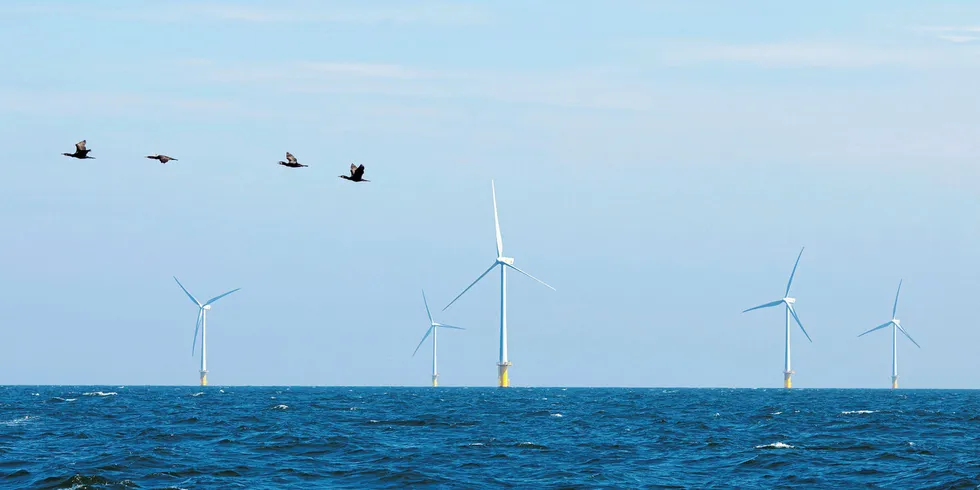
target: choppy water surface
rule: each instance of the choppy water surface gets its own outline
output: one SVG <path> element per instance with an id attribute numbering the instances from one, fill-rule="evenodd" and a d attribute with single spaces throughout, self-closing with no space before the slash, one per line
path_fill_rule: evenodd
<path id="1" fill-rule="evenodd" d="M 816 487 L 973 488 L 980 483 L 980 391 L 655 389 L 273 388 L 215 387 L 16 387 L 0 387 L 0 488 L 269 488 L 434 486 L 439 487 L 701 487 L 710 486 L 769 487 L 781 485 Z"/>

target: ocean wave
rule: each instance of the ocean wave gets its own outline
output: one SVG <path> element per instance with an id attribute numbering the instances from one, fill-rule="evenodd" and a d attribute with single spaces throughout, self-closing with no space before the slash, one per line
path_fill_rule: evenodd
<path id="1" fill-rule="evenodd" d="M 192 397 L 197 397 L 205 394 L 203 393 L 205 392 L 198 392 L 188 395 Z"/>
<path id="2" fill-rule="evenodd" d="M 796 447 L 782 442 L 774 442 L 776 443 L 767 444 L 763 445 L 755 446 L 756 449 L 793 449 Z"/>
<path id="3" fill-rule="evenodd" d="M 538 444 L 528 441 L 524 442 L 521 442 L 514 445 L 519 448 L 532 449 L 548 449 L 548 447 L 544 445 Z"/>
<path id="4" fill-rule="evenodd" d="M 24 416 L 9 420 L 4 421 L 0 421 L 0 426 L 14 426 L 22 424 L 32 419 L 37 418 L 29 415 Z"/>
<path id="5" fill-rule="evenodd" d="M 95 392 L 88 392 L 81 394 L 84 396 L 97 396 L 102 397 L 119 395 L 118 394 L 117 392 L 107 392 L 97 391 Z"/>
<path id="6" fill-rule="evenodd" d="M 862 414 L 868 414 L 877 413 L 877 411 L 873 410 L 855 410 L 853 411 L 844 411 L 840 412 L 841 415 Z"/>
<path id="7" fill-rule="evenodd" d="M 50 398 L 45 403 L 49 403 L 72 402 L 78 399 L 76 398 L 69 398 L 57 397 L 58 396 Z"/>
<path id="8" fill-rule="evenodd" d="M 233 387 L 229 397 L 218 396 L 218 387 L 137 387 L 103 401 L 82 396 L 82 391 L 118 391 L 107 387 L 0 387 L 0 488 L 126 488 L 120 481 L 130 479 L 132 488 L 250 488 L 365 487 L 481 486 L 634 488 L 650 481 L 677 488 L 740 487 L 858 488 L 895 486 L 896 481 L 909 488 L 975 486 L 977 471 L 971 471 L 976 442 L 969 434 L 980 418 L 980 391 L 916 391 L 904 402 L 883 390 L 747 390 L 683 389 L 671 396 L 661 394 L 662 388 L 628 389 L 524 388 L 510 391 L 482 388 L 432 390 L 425 388 L 302 388 L 282 389 L 290 404 L 268 387 Z M 207 400 L 186 400 L 196 392 L 205 392 Z M 803 455 L 820 464 L 799 464 Z M 65 403 L 70 396 L 82 403 Z"/>
<path id="9" fill-rule="evenodd" d="M 271 407 L 275 410 L 285 410 L 289 408 L 287 405 L 283 404 L 280 404 L 273 407 Z"/>

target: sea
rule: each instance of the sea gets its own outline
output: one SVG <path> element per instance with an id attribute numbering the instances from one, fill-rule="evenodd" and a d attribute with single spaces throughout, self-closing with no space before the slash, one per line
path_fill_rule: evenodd
<path id="1" fill-rule="evenodd" d="M 980 483 L 980 391 L 819 389 L 528 388 L 278 387 L 0 386 L 0 489 L 374 488 L 977 488 Z"/>

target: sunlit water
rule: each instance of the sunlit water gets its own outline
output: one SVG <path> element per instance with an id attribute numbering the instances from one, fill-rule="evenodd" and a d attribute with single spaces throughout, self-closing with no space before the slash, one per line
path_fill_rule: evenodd
<path id="1" fill-rule="evenodd" d="M 973 488 L 980 483 L 980 391 L 655 389 L 321 388 L 167 387 L 16 387 L 0 387 L 0 488 L 124 488 L 509 487 L 770 487 L 783 485 L 826 488 L 888 487 L 901 488 Z"/>

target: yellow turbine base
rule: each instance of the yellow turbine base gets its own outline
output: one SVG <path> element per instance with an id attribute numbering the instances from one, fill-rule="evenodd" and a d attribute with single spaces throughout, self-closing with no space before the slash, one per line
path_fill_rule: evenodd
<path id="1" fill-rule="evenodd" d="M 207 375 L 206 373 L 202 373 L 200 379 L 200 385 L 203 386 L 207 386 Z"/>
<path id="2" fill-rule="evenodd" d="M 892 380 L 892 389 L 897 389 L 898 387 L 898 379 L 897 377 L 893 377 Z"/>
<path id="3" fill-rule="evenodd" d="M 792 382 L 791 378 L 792 374 L 790 373 L 784 373 L 784 388 L 788 389 L 793 387 L 792 386 Z"/>
<path id="4" fill-rule="evenodd" d="M 438 387 L 438 377 L 439 376 L 436 375 L 432 376 L 432 387 Z"/>
<path id="5" fill-rule="evenodd" d="M 498 387 L 509 387 L 509 380 L 508 369 L 511 364 L 509 361 L 504 363 L 498 363 Z"/>

